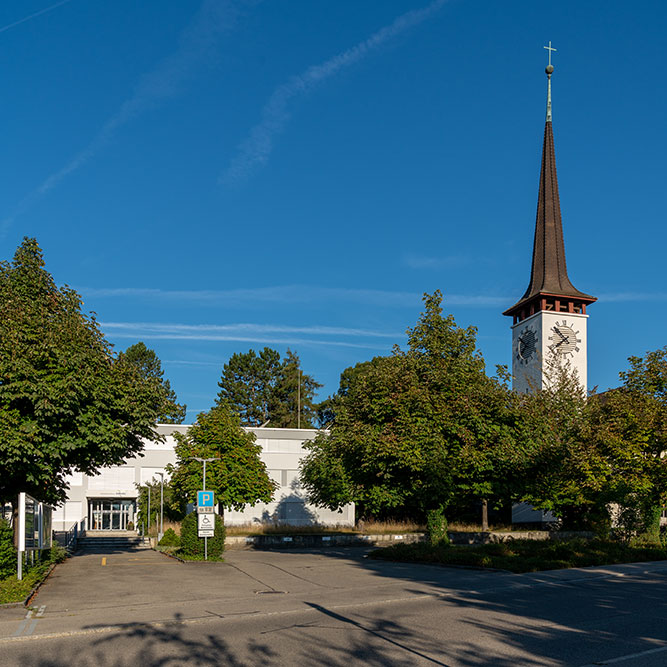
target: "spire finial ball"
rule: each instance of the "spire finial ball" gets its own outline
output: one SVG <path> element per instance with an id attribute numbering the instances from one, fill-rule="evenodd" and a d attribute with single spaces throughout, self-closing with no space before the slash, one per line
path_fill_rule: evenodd
<path id="1" fill-rule="evenodd" d="M 546 74 L 550 76 L 553 73 L 554 69 L 553 65 L 549 64 L 545 69 Z"/>

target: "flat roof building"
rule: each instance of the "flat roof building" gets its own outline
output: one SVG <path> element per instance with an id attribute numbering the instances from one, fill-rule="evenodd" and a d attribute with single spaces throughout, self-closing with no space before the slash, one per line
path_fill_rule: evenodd
<path id="1" fill-rule="evenodd" d="M 163 442 L 145 441 L 144 455 L 128 458 L 122 465 L 103 468 L 96 477 L 74 472 L 68 479 L 69 487 L 67 501 L 53 512 L 53 530 L 66 531 L 77 523 L 80 531 L 122 531 L 136 526 L 138 486 L 158 479 L 161 472 L 169 479 L 164 467 L 176 463 L 174 432 L 186 433 L 190 426 L 175 424 L 157 424 L 156 431 L 165 438 Z M 256 443 L 262 447 L 260 457 L 265 464 L 269 475 L 279 486 L 270 504 L 258 503 L 254 506 L 248 505 L 241 511 L 225 510 L 224 520 L 227 525 L 255 523 L 302 525 L 338 525 L 353 526 L 355 521 L 355 504 L 346 505 L 341 511 L 333 511 L 316 507 L 308 503 L 299 481 L 299 463 L 306 453 L 303 445 L 320 433 L 314 429 L 255 428 L 247 427 L 243 429 L 256 435 Z"/>

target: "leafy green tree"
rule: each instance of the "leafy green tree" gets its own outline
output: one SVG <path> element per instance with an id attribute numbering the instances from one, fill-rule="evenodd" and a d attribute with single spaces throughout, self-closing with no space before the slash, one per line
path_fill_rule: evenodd
<path id="1" fill-rule="evenodd" d="M 13 538 L 13 531 L 9 523 L 0 517 L 0 580 L 7 578 L 16 572 L 17 560 L 17 552 L 14 547 Z"/>
<path id="2" fill-rule="evenodd" d="M 178 404 L 176 395 L 170 385 L 169 379 L 163 379 L 164 374 L 160 360 L 154 351 L 146 346 L 142 341 L 131 346 L 124 352 L 119 354 L 119 358 L 125 362 L 134 366 L 145 381 L 155 383 L 158 389 L 157 393 L 161 394 L 159 404 L 155 406 L 158 415 L 157 419 L 158 423 L 181 424 L 185 418 L 187 406 Z"/>
<path id="3" fill-rule="evenodd" d="M 606 505 L 610 500 L 613 469 L 595 437 L 593 423 L 600 406 L 596 398 L 587 399 L 574 373 L 555 358 L 547 360 L 547 381 L 544 389 L 515 397 L 521 425 L 517 432 L 517 451 L 522 452 L 522 462 L 515 473 L 523 479 L 521 499 L 542 510 L 551 511 L 562 520 L 564 529 L 596 529 L 604 531 L 609 523 Z"/>
<path id="4" fill-rule="evenodd" d="M 288 349 L 285 357 L 282 361 L 275 386 L 271 395 L 269 405 L 270 425 L 279 428 L 312 428 L 317 420 L 317 407 L 314 401 L 315 392 L 322 386 L 309 375 L 303 373 L 300 367 L 300 361 L 297 354 Z"/>
<path id="5" fill-rule="evenodd" d="M 622 386 L 601 396 L 597 404 L 596 419 L 594 423 L 596 442 L 608 461 L 613 473 L 611 483 L 614 501 L 621 507 L 620 522 L 628 534 L 642 534 L 651 539 L 657 539 L 661 509 L 667 504 L 667 392 L 667 347 L 656 351 L 647 352 L 643 358 L 634 356 L 629 358 L 630 369 L 621 373 Z"/>
<path id="6" fill-rule="evenodd" d="M 143 449 L 142 439 L 157 439 L 154 427 L 159 396 L 155 384 L 144 381 L 130 364 L 114 356 L 93 315 L 82 314 L 80 296 L 68 286 L 58 288 L 45 268 L 42 253 L 35 239 L 25 238 L 11 262 L 0 262 L 0 499 L 15 502 L 18 493 L 24 491 L 41 501 L 57 503 L 66 497 L 66 475 L 75 470 L 94 476 L 102 466 L 116 465 Z"/>
<path id="7" fill-rule="evenodd" d="M 328 435 L 322 434 L 307 446 L 310 450 L 301 467 L 301 478 L 313 502 L 335 510 L 351 500 L 358 504 L 361 516 L 425 516 L 427 512 L 464 500 L 494 497 L 506 483 L 504 453 L 511 450 L 514 414 L 506 407 L 508 393 L 504 383 L 486 376 L 482 357 L 476 347 L 474 328 L 459 329 L 452 316 L 442 317 L 441 293 L 424 296 L 425 309 L 416 326 L 408 331 L 408 351 L 401 351 L 397 346 L 390 357 L 379 357 L 346 370 L 342 377 L 340 391 L 333 401 L 334 420 Z"/>
<path id="8" fill-rule="evenodd" d="M 667 461 L 664 457 L 667 445 L 667 350 L 647 353 L 646 358 L 630 357 L 630 370 L 620 373 L 624 385 L 600 395 L 584 396 L 576 377 L 565 367 L 555 364 L 549 366 L 550 381 L 545 389 L 522 397 L 520 403 L 522 427 L 517 438 L 517 449 L 523 452 L 523 468 L 520 473 L 524 481 L 523 499 L 540 509 L 551 510 L 562 519 L 564 528 L 609 531 L 613 520 L 626 536 L 652 533 L 656 539 L 660 510 L 667 500 Z"/>
<path id="9" fill-rule="evenodd" d="M 271 398 L 281 369 L 280 354 L 276 350 L 266 347 L 258 354 L 252 349 L 243 354 L 235 353 L 224 366 L 219 384 L 218 403 L 226 403 L 240 415 L 241 423 L 245 426 L 259 426 L 265 423 L 270 417 L 269 413 Z"/>
<path id="10" fill-rule="evenodd" d="M 206 487 L 215 492 L 218 504 L 225 509 L 242 509 L 244 505 L 270 501 L 278 485 L 269 478 L 265 464 L 260 460 L 261 447 L 255 443 L 255 434 L 246 432 L 241 428 L 239 416 L 225 404 L 221 404 L 204 413 L 199 414 L 196 423 L 184 434 L 174 433 L 177 443 L 175 449 L 177 464 L 166 468 L 172 474 L 171 483 L 177 499 L 186 502 L 196 502 L 196 492 L 202 489 L 203 466 L 201 462 L 193 460 L 192 457 L 221 459 L 207 463 Z"/>

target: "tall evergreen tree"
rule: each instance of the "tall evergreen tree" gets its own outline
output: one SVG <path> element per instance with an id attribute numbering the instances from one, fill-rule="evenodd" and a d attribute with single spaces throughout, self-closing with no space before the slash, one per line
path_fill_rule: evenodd
<path id="1" fill-rule="evenodd" d="M 253 349 L 243 354 L 234 354 L 223 368 L 222 376 L 219 383 L 218 404 L 225 404 L 239 414 L 242 426 L 259 426 L 266 423 L 272 427 L 297 428 L 299 425 L 304 428 L 311 428 L 317 419 L 317 407 L 313 401 L 315 392 L 321 385 L 309 375 L 303 373 L 300 368 L 300 361 L 297 355 L 288 349 L 285 358 L 281 360 L 279 352 L 266 346 L 258 355 Z"/>
<path id="2" fill-rule="evenodd" d="M 271 426 L 283 428 L 313 428 L 317 420 L 318 414 L 314 398 L 316 390 L 322 386 L 311 376 L 303 373 L 300 366 L 300 360 L 297 354 L 288 349 L 285 357 L 282 361 L 276 384 L 272 393 L 269 408 Z"/>
<path id="3" fill-rule="evenodd" d="M 225 403 L 240 416 L 241 424 L 245 426 L 260 426 L 270 419 L 269 414 L 271 399 L 281 368 L 279 351 L 266 347 L 258 354 L 252 349 L 245 353 L 235 353 L 224 366 L 221 379 L 218 384 L 220 391 L 218 395 L 218 404 Z"/>
<path id="4" fill-rule="evenodd" d="M 157 422 L 162 423 L 182 423 L 186 415 L 187 405 L 177 403 L 177 397 L 168 379 L 164 379 L 160 360 L 155 352 L 141 341 L 129 347 L 124 353 L 120 353 L 119 359 L 135 367 L 140 375 L 145 381 L 155 383 L 159 390 L 160 398 L 156 409 L 158 413 Z"/>

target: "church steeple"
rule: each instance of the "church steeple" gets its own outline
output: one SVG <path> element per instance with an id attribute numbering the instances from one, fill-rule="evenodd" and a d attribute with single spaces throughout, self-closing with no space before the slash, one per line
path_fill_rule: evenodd
<path id="1" fill-rule="evenodd" d="M 504 315 L 513 316 L 516 323 L 540 311 L 549 311 L 585 314 L 587 304 L 594 302 L 596 298 L 577 290 L 572 284 L 567 273 L 558 188 L 552 122 L 551 97 L 551 76 L 554 70 L 551 62 L 551 41 L 549 47 L 549 63 L 546 70 L 548 81 L 547 108 L 543 146 L 531 275 L 529 286 L 521 299 L 513 306 L 505 311 Z"/>

